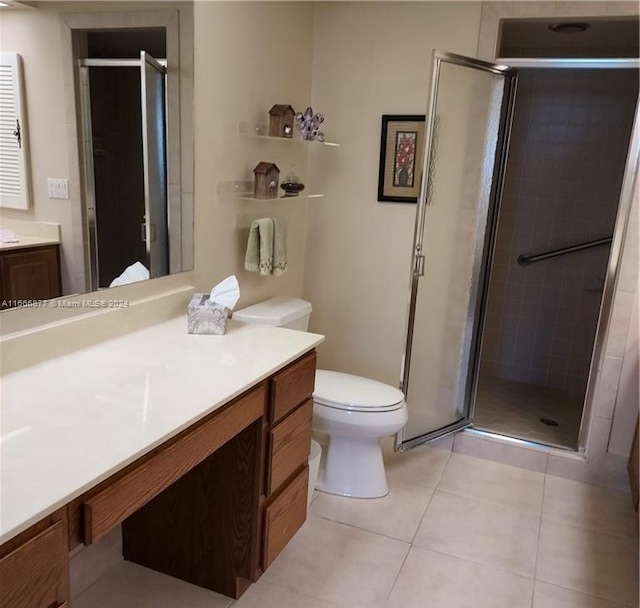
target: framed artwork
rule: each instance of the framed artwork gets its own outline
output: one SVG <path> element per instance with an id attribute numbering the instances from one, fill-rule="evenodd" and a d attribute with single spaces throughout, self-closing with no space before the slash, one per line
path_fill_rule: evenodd
<path id="1" fill-rule="evenodd" d="M 424 150 L 424 137 L 425 115 L 383 115 L 382 120 L 378 188 L 378 201 L 387 202 L 395 202 L 416 203 L 419 195 L 421 185 Z"/>

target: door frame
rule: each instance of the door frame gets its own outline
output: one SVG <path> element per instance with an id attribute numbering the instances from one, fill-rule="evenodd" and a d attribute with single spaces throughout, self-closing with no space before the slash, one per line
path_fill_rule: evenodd
<path id="1" fill-rule="evenodd" d="M 81 149 L 83 172 L 83 186 L 84 194 L 82 201 L 87 234 L 87 265 L 89 273 L 87 279 L 89 292 L 101 289 L 99 285 L 99 256 L 97 232 L 97 220 L 93 140 L 92 133 L 90 67 L 123 67 L 141 70 L 141 99 L 145 100 L 144 79 L 144 59 L 100 58 L 83 58 L 78 60 L 78 81 L 79 85 Z M 167 59 L 156 59 L 147 54 L 147 61 L 165 75 L 165 114 L 167 106 L 166 92 L 167 88 L 166 77 Z M 148 216 L 149 203 L 148 186 L 148 160 L 145 152 L 143 158 L 145 181 L 145 212 Z M 144 229 L 147 257 L 147 265 L 150 269 L 150 255 L 151 235 L 149 222 L 145 222 Z M 141 137 L 143 145 L 143 151 L 147 150 L 147 130 L 143 112 L 143 117 Z M 168 123 L 165 116 L 165 131 Z M 165 179 L 168 183 L 168 174 Z"/>
<path id="2" fill-rule="evenodd" d="M 145 212 L 144 227 L 147 264 L 151 279 L 169 273 L 169 241 L 168 237 L 169 227 L 167 145 L 168 136 L 167 129 L 167 76 L 166 61 L 156 59 L 145 51 L 141 51 L 140 58 L 141 104 L 143 155 L 144 193 Z M 149 94 L 147 87 L 148 83 L 146 69 L 150 65 L 158 74 L 162 75 L 164 92 L 163 99 L 164 134 L 163 147 L 163 155 L 165 168 L 164 177 L 163 226 L 154 225 L 153 202 L 151 192 L 151 163 L 149 162 L 151 134 L 149 130 L 147 98 Z M 158 248 L 159 248 L 165 261 L 161 270 L 156 267 Z M 152 246 L 155 241 L 156 247 Z"/>
<path id="3" fill-rule="evenodd" d="M 167 148 L 169 217 L 171 222 L 170 236 L 170 274 L 193 269 L 193 248 L 185 247 L 192 240 L 193 188 L 193 174 L 183 169 L 193 166 L 192 88 L 189 84 L 193 66 L 193 51 L 185 52 L 183 45 L 189 34 L 181 26 L 181 8 L 133 11 L 121 10 L 105 12 L 64 12 L 60 13 L 63 57 L 63 79 L 74 86 L 65 87 L 66 95 L 65 103 L 67 119 L 72 128 L 69 132 L 70 168 L 70 189 L 78 193 L 82 202 L 86 195 L 84 169 L 82 162 L 81 128 L 78 61 L 86 58 L 85 35 L 87 31 L 138 28 L 164 28 L 166 36 L 166 66 L 170 76 L 167 81 L 167 128 L 169 141 L 177 143 Z M 69 272 L 77 276 L 76 283 L 67 291 L 78 294 L 91 293 L 88 234 L 83 202 L 71 211 L 74 223 L 73 248 L 73 266 Z M 182 201 L 185 196 L 187 202 L 183 205 Z"/>
<path id="4" fill-rule="evenodd" d="M 406 389 L 409 385 L 412 349 L 419 278 L 423 275 L 424 257 L 422 253 L 422 237 L 424 230 L 430 183 L 431 152 L 436 138 L 436 114 L 433 110 L 438 96 L 440 70 L 443 62 L 478 69 L 505 77 L 505 92 L 501 110 L 499 134 L 488 205 L 487 228 L 483 243 L 484 253 L 481 257 L 479 272 L 478 290 L 475 303 L 476 330 L 473 335 L 470 356 L 472 373 L 465 378 L 466 391 L 470 396 L 464 419 L 408 440 L 404 440 L 404 427 L 395 436 L 395 450 L 405 450 L 463 429 L 471 425 L 477 380 L 477 370 L 480 351 L 484 313 L 484 293 L 488 284 L 486 278 L 493 252 L 493 232 L 503 190 L 507 151 L 514 107 L 517 73 L 512 67 L 446 52 L 434 50 L 432 57 L 432 69 L 429 98 L 427 108 L 429 121 L 425 124 L 423 175 L 417 206 L 414 232 L 406 329 L 401 368 L 400 389 L 406 394 Z"/>
<path id="5" fill-rule="evenodd" d="M 605 353 L 605 346 L 613 305 L 616 283 L 622 256 L 622 250 L 633 199 L 634 188 L 640 160 L 640 94 L 636 102 L 636 106 L 618 206 L 600 308 L 582 412 L 577 449 L 566 449 L 567 452 L 578 452 L 586 456 L 592 419 L 594 414 L 594 407 L 599 370 Z M 529 58 L 497 58 L 495 62 L 515 68 L 562 69 L 640 69 L 640 59 L 605 59 Z M 529 440 L 517 440 L 526 443 L 537 443 Z M 491 430 L 492 435 L 502 435 Z M 481 333 L 485 332 L 482 324 Z"/>

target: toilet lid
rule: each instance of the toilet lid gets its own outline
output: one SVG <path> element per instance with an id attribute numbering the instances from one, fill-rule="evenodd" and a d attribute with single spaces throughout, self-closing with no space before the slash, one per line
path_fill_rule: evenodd
<path id="1" fill-rule="evenodd" d="M 315 389 L 313 395 L 315 403 L 339 409 L 363 411 L 390 410 L 397 409 L 402 406 L 404 399 L 403 393 L 398 389 L 386 384 L 366 378 L 338 372 L 325 370 L 317 370 L 315 377 Z"/>

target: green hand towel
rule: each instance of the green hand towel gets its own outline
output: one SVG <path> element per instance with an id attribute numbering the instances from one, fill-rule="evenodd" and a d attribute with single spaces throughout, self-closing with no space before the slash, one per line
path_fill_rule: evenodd
<path id="1" fill-rule="evenodd" d="M 273 257 L 273 275 L 280 275 L 287 271 L 286 233 L 286 220 L 279 218 L 274 218 Z"/>
<path id="2" fill-rule="evenodd" d="M 274 221 L 270 218 L 262 218 L 252 222 L 249 233 L 244 268 L 251 272 L 257 272 L 262 276 L 267 276 L 273 274 L 274 240 Z"/>

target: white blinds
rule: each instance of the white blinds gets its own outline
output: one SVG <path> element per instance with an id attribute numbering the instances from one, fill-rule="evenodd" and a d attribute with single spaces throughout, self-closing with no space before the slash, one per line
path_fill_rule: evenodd
<path id="1" fill-rule="evenodd" d="M 1 53 L 0 58 L 0 206 L 21 209 L 28 209 L 30 200 L 28 166 L 26 115 L 24 108 L 24 99 L 21 56 L 16 53 Z"/>

